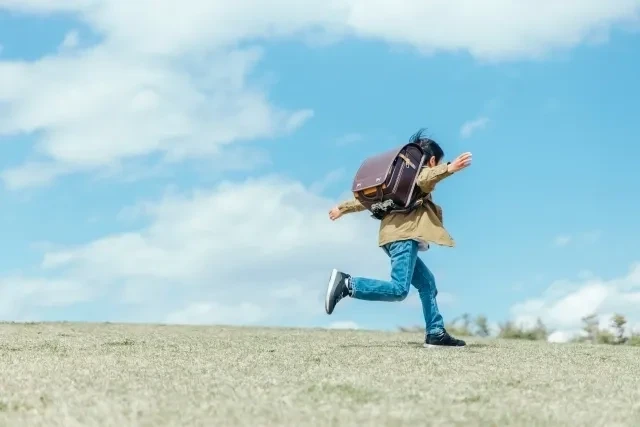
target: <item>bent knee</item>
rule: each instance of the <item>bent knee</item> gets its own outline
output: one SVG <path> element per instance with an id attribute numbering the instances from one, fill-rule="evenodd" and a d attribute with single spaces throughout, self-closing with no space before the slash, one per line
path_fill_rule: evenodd
<path id="1" fill-rule="evenodd" d="M 402 301 L 406 299 L 409 293 L 409 289 L 405 287 L 396 286 L 394 294 L 396 302 L 397 301 Z"/>

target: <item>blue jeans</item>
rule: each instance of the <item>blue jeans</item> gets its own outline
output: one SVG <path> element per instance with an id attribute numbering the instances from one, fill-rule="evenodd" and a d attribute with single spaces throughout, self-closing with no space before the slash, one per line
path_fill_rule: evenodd
<path id="1" fill-rule="evenodd" d="M 382 248 L 390 258 L 391 264 L 391 281 L 385 281 L 360 277 L 352 277 L 350 281 L 353 290 L 352 297 L 360 300 L 379 301 L 402 301 L 407 297 L 412 283 L 418 290 L 422 306 L 427 334 L 438 334 L 444 330 L 444 321 L 439 311 L 436 299 L 438 293 L 434 276 L 418 255 L 418 242 L 411 240 L 391 242 Z"/>

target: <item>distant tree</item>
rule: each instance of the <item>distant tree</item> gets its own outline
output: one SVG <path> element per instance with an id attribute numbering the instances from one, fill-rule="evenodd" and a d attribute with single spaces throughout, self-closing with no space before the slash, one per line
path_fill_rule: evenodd
<path id="1" fill-rule="evenodd" d="M 617 340 L 615 335 L 611 332 L 607 330 L 605 330 L 599 329 L 596 335 L 596 341 L 594 341 L 598 344 L 616 344 Z"/>
<path id="2" fill-rule="evenodd" d="M 471 321 L 471 317 L 469 313 L 464 313 L 461 317 L 463 323 L 463 327 L 467 329 L 470 329 Z"/>
<path id="3" fill-rule="evenodd" d="M 461 316 L 462 324 L 462 331 L 466 336 L 470 336 L 474 335 L 471 326 L 472 322 L 471 317 L 469 313 L 465 313 Z"/>
<path id="4" fill-rule="evenodd" d="M 584 325 L 583 330 L 586 335 L 585 340 L 589 341 L 594 344 L 597 342 L 599 333 L 599 320 L 597 314 L 594 313 L 584 317 L 581 319 Z"/>
<path id="5" fill-rule="evenodd" d="M 490 330 L 487 317 L 483 315 L 478 315 L 475 320 L 476 328 L 476 333 L 477 335 L 482 337 L 486 337 L 490 335 Z"/>
<path id="6" fill-rule="evenodd" d="M 538 318 L 536 324 L 536 325 L 531 332 L 533 333 L 535 339 L 538 340 L 544 340 L 546 341 L 549 335 L 549 331 L 545 324 L 544 324 L 540 318 Z"/>
<path id="7" fill-rule="evenodd" d="M 473 332 L 471 328 L 471 316 L 467 313 L 465 313 L 459 317 L 454 319 L 449 323 L 446 324 L 445 327 L 449 333 L 453 335 L 466 336 L 474 336 Z"/>
<path id="8" fill-rule="evenodd" d="M 540 318 L 538 318 L 536 324 L 533 328 L 524 328 L 523 326 L 519 326 L 510 321 L 505 322 L 504 324 L 500 325 L 500 331 L 498 335 L 500 338 L 509 339 L 539 340 L 546 340 L 549 334 L 549 331 Z"/>
<path id="9" fill-rule="evenodd" d="M 613 331 L 599 328 L 599 316 L 594 313 L 582 318 L 583 326 L 583 335 L 571 340 L 575 342 L 590 342 L 594 344 L 626 344 L 634 346 L 640 346 L 640 331 L 633 331 L 629 337 L 624 336 L 628 322 L 625 316 L 621 314 L 614 314 L 611 319 L 610 324 Z M 477 315 L 473 321 L 469 313 L 465 313 L 444 326 L 452 335 L 465 336 L 475 336 L 486 337 L 490 335 L 489 321 L 485 315 Z M 539 317 L 534 327 L 526 328 L 509 320 L 499 326 L 498 338 L 509 339 L 540 340 L 546 341 L 551 332 Z M 404 327 L 398 329 L 403 332 L 424 333 L 424 326 Z"/>
<path id="10" fill-rule="evenodd" d="M 599 327 L 599 320 L 598 315 L 594 313 L 582 318 L 583 326 L 583 331 L 585 336 L 580 339 L 580 341 L 587 341 L 596 344 L 624 344 L 627 340 L 624 336 L 624 332 L 627 321 L 624 315 L 616 314 L 612 317 L 610 325 L 615 331 L 615 333 Z"/>
<path id="11" fill-rule="evenodd" d="M 461 325 L 456 324 L 452 322 L 452 323 L 445 324 L 445 327 L 447 331 L 451 334 L 455 336 L 464 336 L 468 337 L 473 336 L 473 332 L 467 329 L 466 329 Z"/>
<path id="12" fill-rule="evenodd" d="M 617 344 L 623 344 L 628 340 L 624 336 L 625 328 L 627 321 L 624 315 L 618 314 L 614 314 L 611 320 L 611 325 L 616 331 L 614 343 Z"/>
<path id="13" fill-rule="evenodd" d="M 523 333 L 522 328 L 517 326 L 511 321 L 507 321 L 504 323 L 499 325 L 499 329 L 498 337 L 505 339 L 523 339 Z"/>

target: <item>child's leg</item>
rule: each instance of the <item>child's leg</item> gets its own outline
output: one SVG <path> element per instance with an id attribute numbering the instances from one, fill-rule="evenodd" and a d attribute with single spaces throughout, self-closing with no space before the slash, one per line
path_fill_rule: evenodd
<path id="1" fill-rule="evenodd" d="M 411 284 L 418 251 L 418 243 L 412 240 L 405 240 L 391 243 L 385 246 L 385 250 L 389 255 L 391 263 L 391 281 L 386 281 L 360 277 L 351 277 L 348 281 L 352 297 L 357 299 L 373 301 L 402 301 L 407 297 Z"/>
<path id="2" fill-rule="evenodd" d="M 412 283 L 418 290 L 422 306 L 426 329 L 427 334 L 437 335 L 443 332 L 444 328 L 444 323 L 442 315 L 440 314 L 436 298 L 438 293 L 434 276 L 422 260 L 417 258 L 413 275 Z"/>
<path id="3" fill-rule="evenodd" d="M 436 299 L 438 293 L 434 276 L 421 259 L 417 258 L 414 271 L 412 283 L 417 289 L 419 293 L 422 305 L 425 322 L 426 334 L 424 347 L 463 347 L 466 345 L 465 341 L 453 337 L 446 332 L 443 319 L 439 311 Z"/>

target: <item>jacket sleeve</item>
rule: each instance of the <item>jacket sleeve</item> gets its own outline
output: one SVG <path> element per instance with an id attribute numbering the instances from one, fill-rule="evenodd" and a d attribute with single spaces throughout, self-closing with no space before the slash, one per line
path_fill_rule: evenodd
<path id="1" fill-rule="evenodd" d="M 417 180 L 417 185 L 426 193 L 430 193 L 435 187 L 438 182 L 447 177 L 454 174 L 448 171 L 448 164 L 444 163 L 432 168 L 428 167 L 424 167 L 420 173 Z"/>
<path id="2" fill-rule="evenodd" d="M 360 203 L 357 199 L 353 198 L 352 200 L 344 201 L 337 206 L 341 213 L 345 214 L 346 213 L 351 213 L 360 212 L 366 210 L 366 207 Z"/>

